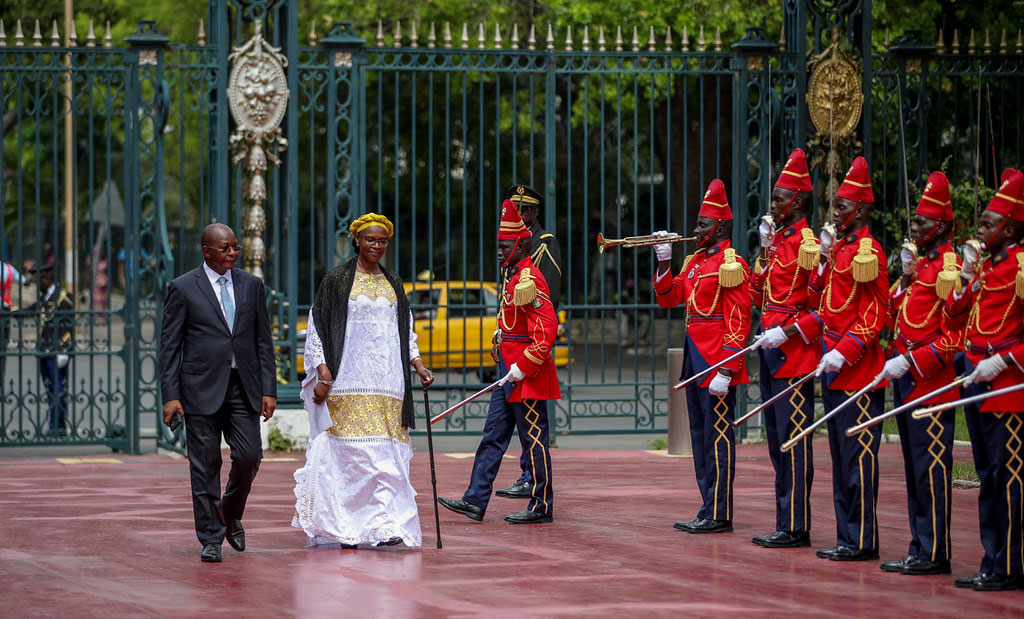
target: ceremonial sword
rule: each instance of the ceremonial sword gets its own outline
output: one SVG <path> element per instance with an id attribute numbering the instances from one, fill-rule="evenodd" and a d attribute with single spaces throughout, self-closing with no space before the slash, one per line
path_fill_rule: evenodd
<path id="1" fill-rule="evenodd" d="M 887 419 L 903 412 L 925 401 L 959 386 L 967 379 L 966 375 L 957 379 L 951 383 L 918 398 L 862 423 L 851 427 L 846 430 L 846 436 L 851 437 L 857 433 L 865 430 Z"/>
<path id="2" fill-rule="evenodd" d="M 882 375 L 880 374 L 873 379 L 868 385 L 854 393 L 851 397 L 834 408 L 807 428 L 786 442 L 782 444 L 781 451 L 789 451 L 801 440 L 812 433 L 829 419 L 833 417 L 850 403 L 855 401 L 873 388 L 882 381 Z"/>
<path id="3" fill-rule="evenodd" d="M 815 377 L 815 372 L 811 372 L 798 380 L 798 381 L 790 385 L 785 389 L 732 423 L 733 427 L 737 427 L 755 415 L 764 410 L 797 388 Z"/>
<path id="4" fill-rule="evenodd" d="M 1024 383 L 1021 383 L 1000 389 L 964 398 L 950 402 L 936 405 L 916 411 L 912 415 L 913 418 L 918 419 L 926 417 L 935 412 L 939 412 L 960 406 L 977 402 L 987 399 L 991 397 L 999 396 L 1024 390 Z"/>
<path id="5" fill-rule="evenodd" d="M 492 383 L 483 389 L 463 400 L 436 416 L 430 419 L 430 424 L 433 424 L 480 396 L 489 392 L 502 383 L 501 379 Z"/>
<path id="6" fill-rule="evenodd" d="M 699 380 L 711 372 L 725 365 L 735 359 L 744 355 L 755 348 L 757 342 L 757 338 L 755 341 L 743 349 L 733 354 L 704 370 L 684 380 L 673 387 L 673 391 L 678 391 Z"/>

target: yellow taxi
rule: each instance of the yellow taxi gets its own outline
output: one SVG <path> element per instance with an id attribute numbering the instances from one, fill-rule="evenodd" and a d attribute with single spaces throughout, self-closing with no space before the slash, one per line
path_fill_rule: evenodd
<path id="1" fill-rule="evenodd" d="M 425 365 L 433 370 L 474 370 L 493 371 L 494 363 L 490 355 L 492 338 L 497 325 L 498 285 L 493 282 L 440 281 L 404 283 L 404 287 L 412 306 L 415 331 L 418 337 L 418 346 Z M 557 367 L 565 367 L 570 361 L 569 347 L 565 345 L 564 328 L 567 313 L 561 310 L 558 314 L 560 336 L 552 354 Z M 301 316 L 297 322 L 297 368 L 301 376 L 304 372 L 302 351 L 307 327 L 307 319 Z"/>

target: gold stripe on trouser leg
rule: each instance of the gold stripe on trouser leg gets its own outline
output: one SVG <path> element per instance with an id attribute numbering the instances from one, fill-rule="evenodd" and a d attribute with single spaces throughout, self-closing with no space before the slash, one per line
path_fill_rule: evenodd
<path id="1" fill-rule="evenodd" d="M 1024 481 L 1021 477 L 1021 469 L 1024 464 L 1020 452 L 1022 444 L 1020 433 L 1021 428 L 1024 424 L 1023 415 L 1015 413 L 999 413 L 999 418 L 1006 416 L 1006 427 L 1008 435 L 1006 445 L 1009 455 L 1006 464 L 1008 475 L 1005 492 L 1007 511 L 1007 518 L 1010 524 L 1007 531 L 1006 556 L 1007 554 L 1006 574 L 1014 574 L 1011 570 L 1011 557 L 1010 553 L 1012 538 L 1015 533 L 1010 517 L 1013 512 L 1013 508 L 1011 504 L 1011 488 L 1015 482 L 1018 487 L 1018 524 L 1021 512 L 1024 508 Z M 1021 545 L 1021 562 L 1024 566 L 1024 539 Z M 1021 531 L 1017 528 L 1016 535 L 1022 535 Z"/>
<path id="2" fill-rule="evenodd" d="M 716 474 L 713 517 L 714 520 L 731 520 L 731 507 L 729 503 L 729 496 L 727 490 L 725 501 L 725 518 L 718 518 L 718 511 L 719 504 L 718 495 L 719 485 L 722 477 L 719 465 L 719 445 L 722 440 L 728 444 L 728 438 L 726 434 L 731 425 L 726 418 L 728 407 L 724 396 L 710 396 L 716 399 L 713 409 L 715 416 L 713 427 L 718 435 L 713 443 L 715 456 Z M 727 484 L 732 463 L 730 451 L 727 446 L 726 452 L 728 456 L 726 475 Z"/>
<path id="3" fill-rule="evenodd" d="M 937 555 L 937 544 L 934 543 L 939 524 L 938 510 L 936 505 L 935 472 L 936 467 L 941 468 L 944 499 L 941 522 L 946 548 L 944 556 L 950 557 L 948 521 L 950 495 L 949 472 L 941 459 L 948 448 L 943 444 L 942 439 L 944 428 L 940 421 L 938 413 L 933 413 L 929 418 L 929 424 L 925 431 L 932 440 L 927 450 L 932 459 L 928 469 L 931 500 L 931 511 L 933 547 L 930 560 L 935 562 Z M 908 423 L 915 423 L 911 419 Z"/>
<path id="4" fill-rule="evenodd" d="M 523 404 L 527 410 L 524 418 L 529 425 L 527 435 L 532 441 L 530 449 L 531 473 L 534 485 L 533 490 L 534 496 L 538 496 L 536 492 L 537 479 L 536 470 L 536 466 L 534 458 L 534 446 L 539 447 L 543 456 L 543 464 L 545 472 L 544 481 L 544 492 L 542 492 L 539 499 L 544 507 L 544 513 L 548 513 L 549 507 L 547 501 L 542 497 L 546 496 L 547 487 L 550 482 L 548 475 L 547 462 L 547 457 L 544 445 L 540 440 L 541 430 L 537 424 L 540 417 L 539 413 L 535 408 L 535 404 L 536 400 L 523 400 Z"/>
<path id="5" fill-rule="evenodd" d="M 794 429 L 788 437 L 790 439 L 803 431 L 803 426 L 808 417 L 803 411 L 803 407 L 806 402 L 806 399 L 799 388 L 790 393 L 789 402 L 792 408 L 791 419 Z M 803 512 L 803 522 L 800 530 L 807 530 L 807 516 L 809 508 L 809 498 L 806 491 L 807 467 L 807 447 L 808 441 L 800 441 L 799 446 L 802 451 L 803 473 L 803 482 L 801 491 L 802 501 L 804 505 Z M 795 524 L 795 511 L 796 473 L 795 466 L 792 466 L 793 452 L 786 456 L 791 459 L 792 478 L 791 487 L 790 510 L 791 522 L 790 531 L 797 530 Z M 790 378 L 788 383 L 791 387 L 799 378 Z"/>
<path id="6" fill-rule="evenodd" d="M 869 432 L 858 433 L 857 439 L 862 448 L 858 461 L 860 488 L 860 520 L 859 549 L 864 549 L 864 533 L 866 513 L 865 506 L 865 491 L 873 492 L 875 468 L 876 464 L 874 456 L 871 452 L 871 448 L 874 438 Z M 856 422 L 860 424 L 872 418 L 869 411 L 870 401 L 870 394 L 864 394 L 858 398 L 856 404 L 860 410 Z M 864 469 L 864 462 L 865 456 L 870 456 L 870 469 L 872 475 L 870 479 L 871 487 L 865 482 Z M 872 549 L 876 544 L 877 532 L 873 525 Z"/>

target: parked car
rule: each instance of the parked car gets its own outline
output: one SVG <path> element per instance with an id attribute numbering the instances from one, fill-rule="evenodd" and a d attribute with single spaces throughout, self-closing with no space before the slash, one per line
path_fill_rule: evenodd
<path id="1" fill-rule="evenodd" d="M 493 282 L 440 281 L 424 282 L 417 281 L 404 283 L 405 291 L 410 299 L 419 349 L 425 364 L 433 370 L 459 370 L 476 371 L 489 377 L 494 371 L 494 363 L 490 355 L 492 338 L 497 325 L 498 285 Z M 307 318 L 303 315 L 297 320 L 297 368 L 300 376 L 304 374 L 303 346 L 307 327 Z M 557 367 L 568 366 L 570 356 L 565 336 L 561 334 L 552 353 Z M 565 332 L 563 326 L 567 317 L 566 312 L 559 312 L 560 334 Z"/>

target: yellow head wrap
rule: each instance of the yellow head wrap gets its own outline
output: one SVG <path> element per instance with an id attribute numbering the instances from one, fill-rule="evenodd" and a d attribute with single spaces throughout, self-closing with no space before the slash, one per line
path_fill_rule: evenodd
<path id="1" fill-rule="evenodd" d="M 352 222 L 349 227 L 350 234 L 354 235 L 371 226 L 378 225 L 386 229 L 388 237 L 393 237 L 394 233 L 393 230 L 394 228 L 392 223 L 387 217 L 371 212 L 363 215 Z"/>

